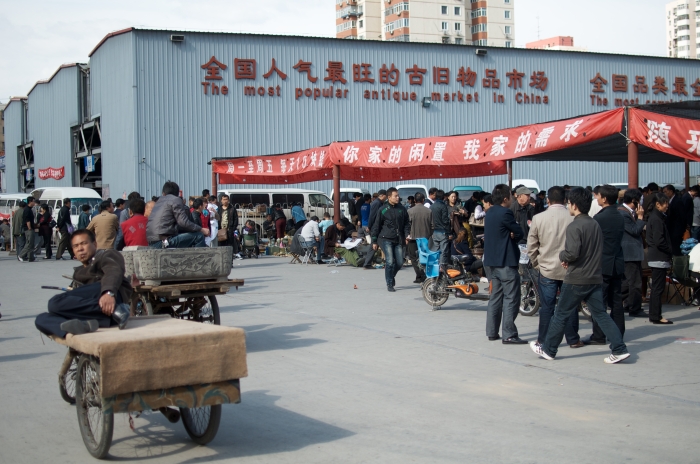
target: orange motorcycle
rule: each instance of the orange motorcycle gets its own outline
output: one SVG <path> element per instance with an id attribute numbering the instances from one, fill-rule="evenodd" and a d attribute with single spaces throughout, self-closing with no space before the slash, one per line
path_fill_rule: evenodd
<path id="1" fill-rule="evenodd" d="M 479 281 L 479 276 L 467 271 L 463 263 L 467 256 L 452 256 L 452 265 L 443 270 L 441 269 L 438 276 L 426 279 L 422 286 L 422 292 L 424 300 L 431 306 L 433 310 L 438 310 L 448 299 L 450 294 L 454 294 L 456 298 L 479 300 L 488 300 L 489 295 L 484 293 L 479 294 L 479 288 L 477 284 Z"/>

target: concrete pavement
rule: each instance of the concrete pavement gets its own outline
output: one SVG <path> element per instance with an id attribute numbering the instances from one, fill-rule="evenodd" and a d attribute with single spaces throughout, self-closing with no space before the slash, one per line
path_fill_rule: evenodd
<path id="1" fill-rule="evenodd" d="M 246 286 L 219 299 L 223 325 L 243 327 L 247 332 L 249 377 L 242 380 L 242 404 L 224 406 L 219 434 L 207 448 L 193 445 L 181 424 L 170 424 L 160 414 L 146 413 L 135 420 L 135 431 L 129 428 L 127 414 L 116 414 L 111 458 L 120 460 L 176 463 L 230 461 L 241 463 L 416 462 L 665 462 L 684 463 L 699 462 L 696 448 L 700 393 L 700 312 L 697 307 L 664 307 L 664 315 L 676 324 L 656 327 L 645 320 L 627 318 L 626 342 L 633 357 L 618 366 L 603 364 L 608 347 L 562 348 L 555 362 L 540 359 L 526 346 L 510 346 L 488 341 L 485 335 L 485 303 L 450 299 L 441 311 L 430 312 L 408 266 L 397 275 L 397 293 L 387 293 L 382 270 L 291 265 L 283 258 L 263 257 L 258 260 L 236 261 L 231 276 L 245 278 Z M 66 349 L 40 336 L 32 321 L 54 292 L 39 289 L 40 285 L 64 286 L 74 261 L 21 263 L 3 253 L 0 258 L 0 404 L 4 415 L 0 424 L 0 462 L 94 462 L 82 444 L 74 408 L 60 400 L 56 376 Z M 538 317 L 518 317 L 517 322 L 521 337 L 531 340 L 536 336 Z M 581 336 L 591 333 L 591 325 L 582 319 Z"/>

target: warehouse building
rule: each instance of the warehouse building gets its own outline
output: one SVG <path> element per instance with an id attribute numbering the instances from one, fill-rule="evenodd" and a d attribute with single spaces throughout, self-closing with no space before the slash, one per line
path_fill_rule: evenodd
<path id="1" fill-rule="evenodd" d="M 88 54 L 89 62 L 64 65 L 48 80 L 39 82 L 23 97 L 13 98 L 5 109 L 5 190 L 11 192 L 45 186 L 87 186 L 115 199 L 135 189 L 147 196 L 158 194 L 164 180 L 177 180 L 187 196 L 211 185 L 211 168 L 207 163 L 216 158 L 285 153 L 345 140 L 396 139 L 474 133 L 574 117 L 627 105 L 695 100 L 700 96 L 700 70 L 694 62 L 678 59 L 540 50 L 368 41 L 362 42 L 323 38 L 150 30 L 131 28 L 109 34 Z M 513 177 L 535 179 L 543 188 L 556 184 L 587 185 L 608 182 L 626 182 L 626 164 L 572 162 L 515 161 Z M 683 162 L 641 165 L 640 182 L 681 180 L 684 174 Z M 447 189 L 454 185 L 480 185 L 486 189 L 506 179 L 503 175 L 476 179 L 413 180 Z M 330 192 L 329 180 L 302 185 Z M 377 185 L 349 183 L 377 190 Z M 698 174 L 693 162 L 690 173 Z"/>

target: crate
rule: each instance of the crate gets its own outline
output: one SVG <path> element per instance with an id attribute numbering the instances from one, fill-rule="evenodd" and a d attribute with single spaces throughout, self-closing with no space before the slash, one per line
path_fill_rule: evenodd
<path id="1" fill-rule="evenodd" d="M 126 270 L 125 274 L 129 279 L 133 274 L 141 281 L 154 284 L 167 281 L 226 280 L 232 268 L 232 247 L 217 247 L 213 248 L 201 247 L 199 248 L 167 249 L 148 249 L 126 250 L 122 251 L 125 261 Z"/>

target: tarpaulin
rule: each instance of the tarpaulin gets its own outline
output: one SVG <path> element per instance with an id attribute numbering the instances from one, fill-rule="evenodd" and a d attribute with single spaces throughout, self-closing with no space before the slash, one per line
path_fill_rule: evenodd
<path id="1" fill-rule="evenodd" d="M 629 139 L 637 143 L 659 151 L 694 161 L 700 161 L 700 121 L 676 117 L 665 114 L 656 113 L 633 108 L 630 108 L 628 116 L 629 120 Z"/>

